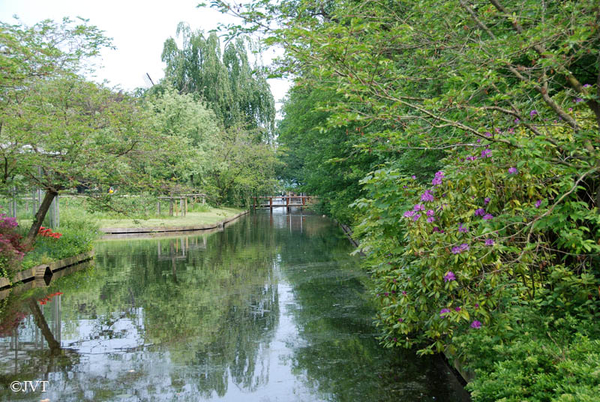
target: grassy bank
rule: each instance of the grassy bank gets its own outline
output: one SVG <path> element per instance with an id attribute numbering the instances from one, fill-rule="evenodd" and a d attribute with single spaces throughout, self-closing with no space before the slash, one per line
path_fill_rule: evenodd
<path id="1" fill-rule="evenodd" d="M 187 216 L 169 217 L 159 217 L 144 219 L 133 219 L 129 218 L 117 219 L 103 219 L 99 221 L 101 228 L 120 228 L 155 227 L 198 226 L 216 223 L 241 212 L 243 209 L 225 207 L 219 208 L 208 207 L 206 212 L 188 212 Z"/>

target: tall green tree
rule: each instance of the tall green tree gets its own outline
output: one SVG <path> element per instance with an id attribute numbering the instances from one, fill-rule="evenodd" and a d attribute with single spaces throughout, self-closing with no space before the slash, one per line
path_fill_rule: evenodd
<path id="1" fill-rule="evenodd" d="M 162 171 L 153 173 L 173 185 L 203 188 L 208 172 L 214 168 L 214 158 L 222 140 L 222 134 L 218 119 L 212 110 L 204 103 L 197 100 L 190 94 L 179 94 L 173 87 L 167 86 L 163 90 L 155 92 L 145 98 L 145 105 L 150 115 L 150 124 L 153 130 L 178 142 L 185 146 L 187 150 L 186 157 L 176 154 L 159 166 Z M 165 188 L 164 192 L 169 193 L 172 188 Z"/>
<path id="2" fill-rule="evenodd" d="M 65 17 L 61 22 L 46 20 L 29 27 L 17 20 L 15 24 L 0 22 L 0 136 L 5 128 L 4 122 L 6 109 L 17 107 L 29 93 L 30 88 L 41 80 L 81 73 L 91 68 L 90 62 L 104 48 L 111 46 L 111 40 L 105 36 L 101 30 L 94 26 L 88 25 L 88 21 L 83 19 L 75 21 Z M 16 158 L 22 144 L 18 143 L 0 142 L 0 191 L 9 187 L 17 172 Z"/>
<path id="3" fill-rule="evenodd" d="M 181 49 L 174 38 L 170 38 L 165 41 L 162 59 L 166 64 L 165 79 L 182 93 L 194 94 L 209 104 L 226 129 L 242 124 L 252 130 L 260 129 L 265 139 L 273 134 L 275 114 L 274 100 L 264 73 L 257 63 L 252 65 L 248 57 L 248 50 L 243 39 L 238 38 L 226 44 L 223 51 L 220 40 L 214 32 L 206 36 L 200 31 L 192 31 L 188 25 L 180 23 L 177 29 L 177 35 L 182 41 Z"/>
<path id="4" fill-rule="evenodd" d="M 3 155 L 8 164 L 16 167 L 17 172 L 25 182 L 45 190 L 45 196 L 36 214 L 26 240 L 32 243 L 54 198 L 61 190 L 72 189 L 81 184 L 93 187 L 120 185 L 141 189 L 158 185 L 155 178 L 148 171 L 147 166 L 160 163 L 166 157 L 179 149 L 179 144 L 167 136 L 157 134 L 148 125 L 149 116 L 129 97 L 73 76 L 69 77 L 40 80 L 30 86 L 18 105 L 5 109 L 3 119 L 3 129 L 0 135 L 0 142 L 13 151 Z"/>
<path id="5" fill-rule="evenodd" d="M 236 126 L 224 131 L 212 164 L 212 167 L 207 177 L 206 186 L 209 192 L 215 195 L 215 199 L 218 204 L 226 203 L 246 206 L 251 203 L 250 196 L 270 194 L 277 190 L 276 171 L 278 165 L 277 152 L 273 145 L 260 140 L 255 133 L 242 126 Z"/>

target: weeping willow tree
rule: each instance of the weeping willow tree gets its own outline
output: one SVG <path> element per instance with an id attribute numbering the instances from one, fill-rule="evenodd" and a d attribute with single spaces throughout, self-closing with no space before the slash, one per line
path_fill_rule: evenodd
<path id="1" fill-rule="evenodd" d="M 262 139 L 269 139 L 274 129 L 275 103 L 264 73 L 258 64 L 250 61 L 246 44 L 247 40 L 239 38 L 226 44 L 223 49 L 217 34 L 211 33 L 207 36 L 201 31 L 192 31 L 188 25 L 180 23 L 177 29 L 177 37 L 181 39 L 181 48 L 174 37 L 165 41 L 162 57 L 162 61 L 166 63 L 165 80 L 182 93 L 194 94 L 209 104 L 226 129 L 242 124 L 250 130 L 258 129 L 262 134 Z"/>

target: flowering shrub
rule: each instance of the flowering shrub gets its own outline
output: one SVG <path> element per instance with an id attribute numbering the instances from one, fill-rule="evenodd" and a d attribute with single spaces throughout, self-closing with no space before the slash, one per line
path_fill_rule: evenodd
<path id="1" fill-rule="evenodd" d="M 54 238 L 56 239 L 60 239 L 61 236 L 62 238 L 62 234 L 57 232 L 53 232 L 52 229 L 48 228 L 46 228 L 42 226 L 39 230 L 38 233 L 39 236 L 46 237 Z"/>
<path id="2" fill-rule="evenodd" d="M 596 198 L 599 167 L 593 158 L 568 158 L 581 150 L 591 134 L 582 130 L 577 136 L 556 131 L 551 142 L 545 137 L 528 137 L 517 128 L 506 134 L 509 143 L 479 143 L 451 153 L 445 161 L 445 168 L 436 174 L 430 185 L 424 186 L 392 169 L 378 170 L 362 181 L 371 198 L 355 203 L 365 218 L 356 230 L 362 237 L 362 247 L 376 282 L 375 296 L 379 305 L 378 322 L 383 332 L 382 340 L 387 347 L 420 345 L 420 353 L 455 351 L 457 338 L 465 345 L 472 339 L 487 336 L 492 343 L 503 343 L 515 336 L 515 326 L 525 323 L 515 319 L 517 309 L 528 308 L 532 315 L 548 317 L 570 314 L 582 322 L 593 322 L 598 319 L 600 303 L 600 220 Z M 475 347 L 469 353 L 460 350 L 468 364 L 483 358 Z M 494 371 L 494 359 L 490 358 L 479 370 L 488 374 Z M 543 326 L 537 326 L 540 342 L 547 337 Z M 579 332 L 581 328 L 570 326 L 570 333 Z M 507 366 L 516 367 L 518 362 L 507 362 Z M 434 211 L 425 216 L 423 210 Z"/>
<path id="3" fill-rule="evenodd" d="M 98 236 L 98 231 L 97 222 L 65 214 L 61 220 L 61 233 L 54 232 L 50 229 L 42 227 L 36 239 L 34 249 L 25 256 L 22 263 L 22 268 L 27 269 L 37 265 L 70 257 L 89 251 L 93 248 L 93 242 Z"/>
<path id="4" fill-rule="evenodd" d="M 27 249 L 21 242 L 21 236 L 17 232 L 18 225 L 15 219 L 16 218 L 8 217 L 4 213 L 0 213 L 0 276 L 5 277 L 9 275 L 9 270 L 13 270 L 17 268 L 21 261 Z"/>

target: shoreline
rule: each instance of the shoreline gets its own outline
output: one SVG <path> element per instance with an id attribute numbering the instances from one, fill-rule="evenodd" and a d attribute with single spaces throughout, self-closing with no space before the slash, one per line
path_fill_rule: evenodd
<path id="1" fill-rule="evenodd" d="M 52 278 L 55 272 L 92 260 L 94 257 L 94 250 L 48 263 L 42 264 L 36 266 L 16 273 L 12 282 L 9 278 L 5 277 L 0 278 L 0 290 L 3 291 L 14 288 L 16 285 L 26 283 L 32 281 L 43 281 L 47 278 Z"/>
<path id="2" fill-rule="evenodd" d="M 241 212 L 214 223 L 200 225 L 182 226 L 165 226 L 143 227 L 115 228 L 105 227 L 107 228 L 100 228 L 99 231 L 104 233 L 101 239 L 140 237 L 145 237 L 155 235 L 166 234 L 171 235 L 179 233 L 186 234 L 187 232 L 204 231 L 214 229 L 222 229 L 227 224 L 249 213 L 249 210 L 245 210 Z"/>

